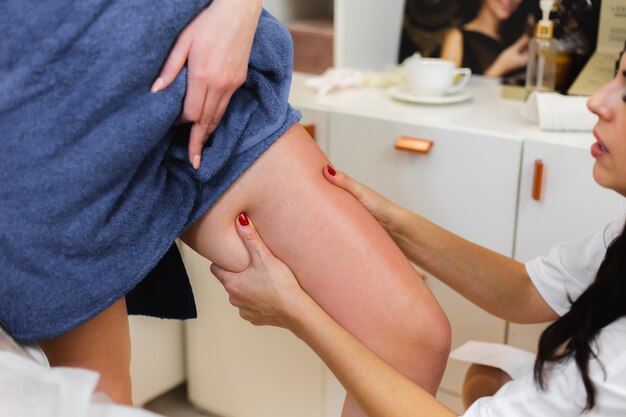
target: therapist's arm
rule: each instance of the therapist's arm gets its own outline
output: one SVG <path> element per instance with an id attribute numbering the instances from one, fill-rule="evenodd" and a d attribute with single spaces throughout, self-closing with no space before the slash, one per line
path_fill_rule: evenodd
<path id="1" fill-rule="evenodd" d="M 391 202 L 378 193 L 357 182 L 342 172 L 337 172 L 333 176 L 327 167 L 324 171 L 325 177 L 332 183 L 348 191 L 366 207 L 386 230 L 403 252 L 411 261 L 436 277 L 469 300 L 490 313 L 509 321 L 520 323 L 537 323 L 551 321 L 558 317 L 541 296 L 529 277 L 523 264 L 510 258 L 468 241 L 438 226 L 424 218 Z"/>
<path id="2" fill-rule="evenodd" d="M 237 229 L 251 257 L 250 266 L 243 272 L 233 273 L 220 268 L 214 264 L 211 269 L 230 295 L 231 304 L 239 308 L 241 317 L 256 325 L 269 325 L 287 328 L 312 348 L 337 377 L 342 384 L 370 417 L 452 417 L 457 415 L 439 402 L 432 396 L 386 363 L 335 322 L 317 303 L 304 292 L 287 266 L 271 254 L 258 235 L 252 223 L 241 225 L 245 222 L 237 222 Z"/>

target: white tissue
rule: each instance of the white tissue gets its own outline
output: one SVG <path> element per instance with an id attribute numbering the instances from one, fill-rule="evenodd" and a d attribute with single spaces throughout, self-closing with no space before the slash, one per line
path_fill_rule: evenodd
<path id="1" fill-rule="evenodd" d="M 316 89 L 319 95 L 325 95 L 333 91 L 354 87 L 360 87 L 364 85 L 365 79 L 363 72 L 355 69 L 341 68 L 330 68 L 324 72 L 321 76 L 307 80 L 306 85 L 309 87 Z"/>
<path id="2" fill-rule="evenodd" d="M 522 115 L 525 119 L 538 124 L 542 130 L 557 131 L 592 131 L 598 118 L 587 109 L 586 105 L 588 98 L 579 96 L 566 96 L 556 93 L 544 93 L 532 92 L 528 98 L 522 110 Z"/>
<path id="3" fill-rule="evenodd" d="M 92 398 L 99 378 L 97 372 L 75 368 L 49 368 L 12 352 L 0 351 L 0 417 L 152 417 L 156 415 L 140 409 L 120 406 L 110 403 L 95 403 Z"/>
<path id="4" fill-rule="evenodd" d="M 518 378 L 532 371 L 535 357 L 534 353 L 507 345 L 496 343 L 492 343 L 473 341 L 469 341 L 452 352 L 449 357 L 457 360 L 479 364 L 494 367 L 502 370 L 508 374 L 514 379 Z"/>
<path id="5" fill-rule="evenodd" d="M 306 80 L 306 86 L 316 89 L 318 95 L 325 95 L 333 92 L 351 88 L 369 87 L 378 88 L 385 88 L 405 82 L 405 78 L 399 67 L 391 67 L 385 71 L 371 72 L 364 72 L 356 69 L 340 68 L 331 68 L 327 70 L 320 76 Z"/>

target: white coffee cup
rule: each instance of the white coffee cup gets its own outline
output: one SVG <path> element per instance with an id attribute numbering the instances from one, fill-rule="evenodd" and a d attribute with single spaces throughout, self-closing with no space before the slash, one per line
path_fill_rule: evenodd
<path id="1" fill-rule="evenodd" d="M 454 62 L 449 60 L 437 58 L 425 58 L 415 57 L 407 60 L 405 67 L 408 87 L 411 93 L 417 96 L 432 97 L 437 97 L 457 92 L 464 88 L 472 74 L 470 68 L 456 68 Z"/>

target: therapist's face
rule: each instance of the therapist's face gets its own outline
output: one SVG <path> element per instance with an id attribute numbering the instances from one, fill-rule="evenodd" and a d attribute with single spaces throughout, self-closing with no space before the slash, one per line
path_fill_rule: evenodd
<path id="1" fill-rule="evenodd" d="M 591 153 L 595 160 L 593 171 L 594 178 L 601 186 L 612 189 L 626 196 L 626 52 L 620 60 L 618 71 L 615 78 L 591 97 L 588 102 L 588 108 L 598 116 L 598 121 L 594 129 L 594 136 L 596 141 L 591 148 Z"/>

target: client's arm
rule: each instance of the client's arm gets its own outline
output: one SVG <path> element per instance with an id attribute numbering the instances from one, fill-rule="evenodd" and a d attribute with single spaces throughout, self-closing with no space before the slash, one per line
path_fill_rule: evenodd
<path id="1" fill-rule="evenodd" d="M 340 172 L 333 176 L 325 169 L 325 176 L 329 181 L 353 194 L 377 219 L 412 262 L 428 271 L 475 304 L 495 315 L 510 321 L 524 323 L 544 322 L 556 319 L 557 315 L 542 298 L 530 279 L 522 263 L 470 242 L 391 202 L 379 194 Z"/>
<path id="2" fill-rule="evenodd" d="M 356 400 L 369 417 L 387 417 L 392 416 L 405 417 L 449 417 L 458 415 L 438 402 L 433 396 L 387 364 L 334 321 L 300 287 L 288 267 L 275 257 L 263 243 L 252 225 L 244 215 L 240 215 L 237 229 L 251 257 L 250 267 L 241 273 L 232 273 L 213 265 L 211 270 L 230 294 L 231 303 L 239 308 L 241 317 L 257 325 L 273 325 L 289 329 L 312 348 L 330 368 L 346 389 Z"/>

